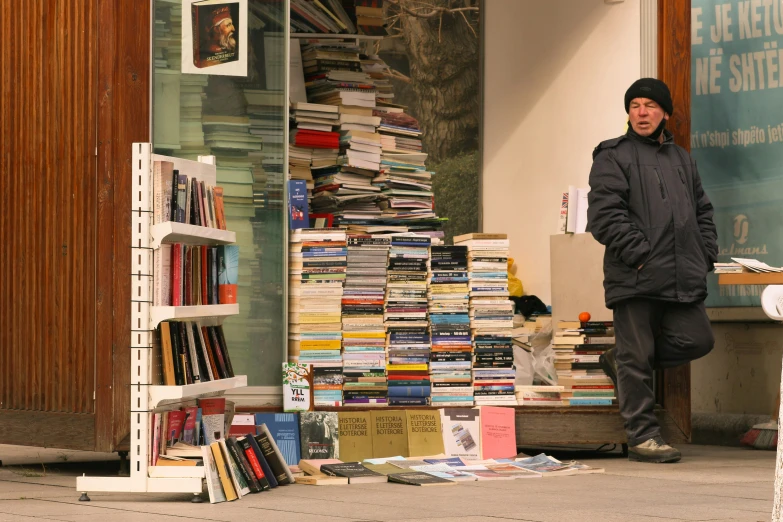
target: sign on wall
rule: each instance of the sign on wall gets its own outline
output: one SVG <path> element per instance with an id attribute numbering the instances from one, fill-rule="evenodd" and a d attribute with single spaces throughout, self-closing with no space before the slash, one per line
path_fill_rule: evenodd
<path id="1" fill-rule="evenodd" d="M 755 258 L 774 266 L 783 266 L 783 2 L 779 0 L 692 0 L 692 103 L 691 152 L 697 163 L 704 187 L 714 206 L 720 251 L 719 262 L 729 262 L 731 257 Z M 758 306 L 761 288 L 756 286 L 717 286 L 717 277 L 710 276 L 708 306 Z"/>

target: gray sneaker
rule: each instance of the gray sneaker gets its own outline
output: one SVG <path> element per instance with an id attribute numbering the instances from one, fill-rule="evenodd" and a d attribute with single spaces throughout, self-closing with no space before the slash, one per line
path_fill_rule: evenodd
<path id="1" fill-rule="evenodd" d="M 628 452 L 630 461 L 644 462 L 649 463 L 669 463 L 678 462 L 681 458 L 681 452 L 670 446 L 658 435 L 636 446 L 629 447 Z"/>
<path id="2" fill-rule="evenodd" d="M 617 386 L 617 366 L 615 354 L 615 348 L 611 348 L 599 356 L 599 364 L 606 375 L 610 377 L 614 385 L 616 397 L 618 393 Z"/>

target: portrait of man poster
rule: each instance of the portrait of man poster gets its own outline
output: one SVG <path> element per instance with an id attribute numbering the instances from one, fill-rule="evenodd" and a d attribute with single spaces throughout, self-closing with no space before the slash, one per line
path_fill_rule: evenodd
<path id="1" fill-rule="evenodd" d="M 183 7 L 182 73 L 239 76 L 247 76 L 247 0 L 185 0 Z"/>

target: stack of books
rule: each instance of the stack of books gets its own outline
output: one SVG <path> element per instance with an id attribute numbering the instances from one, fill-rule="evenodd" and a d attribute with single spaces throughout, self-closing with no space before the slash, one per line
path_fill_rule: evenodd
<path id="1" fill-rule="evenodd" d="M 249 157 L 260 161 L 260 168 L 254 168 L 253 172 L 254 182 L 253 187 L 255 208 L 272 209 L 279 208 L 282 203 L 283 193 L 282 183 L 285 175 L 284 164 L 284 139 L 282 113 L 285 102 L 282 91 L 245 88 L 243 90 L 247 104 L 247 112 L 250 123 L 250 134 L 261 137 L 263 141 L 262 152 L 256 151 L 248 153 Z"/>
<path id="2" fill-rule="evenodd" d="M 388 269 L 384 319 L 388 334 L 387 340 L 388 358 L 387 371 L 389 383 L 388 394 L 390 405 L 428 405 L 430 395 L 429 365 L 430 347 L 427 290 L 427 280 L 430 240 L 428 236 L 404 235 L 392 235 L 388 261 Z"/>
<path id="3" fill-rule="evenodd" d="M 513 365 L 513 302 L 509 300 L 507 265 L 509 243 L 506 234 L 481 234 L 477 233 L 454 237 L 454 244 L 466 246 L 468 250 L 468 260 L 470 307 L 470 322 L 474 348 L 472 372 L 473 376 L 474 400 L 476 405 L 504 405 L 517 403 L 514 390 L 515 376 Z"/>
<path id="4" fill-rule="evenodd" d="M 431 400 L 433 406 L 473 406 L 473 392 L 471 375 L 472 349 L 470 330 L 467 247 L 463 246 L 436 246 L 431 247 L 428 296 L 432 351 L 430 364 Z"/>
<path id="5" fill-rule="evenodd" d="M 204 101 L 206 97 L 204 90 L 208 84 L 208 76 L 184 74 L 180 76 L 180 149 L 176 155 L 185 159 L 197 161 L 199 155 L 209 155 L 210 151 L 205 144 L 205 137 L 202 125 L 202 114 Z"/>
<path id="6" fill-rule="evenodd" d="M 348 252 L 348 266 L 342 304 L 344 385 L 343 386 L 344 405 L 385 406 L 387 393 L 384 315 L 383 316 L 386 281 L 387 259 L 390 242 L 389 236 L 374 235 L 347 235 Z"/>
<path id="7" fill-rule="evenodd" d="M 532 385 L 528 386 L 515 386 L 515 393 L 518 406 L 563 406 L 562 392 L 564 391 L 564 386 L 538 385 Z"/>
<path id="8" fill-rule="evenodd" d="M 612 322 L 598 322 L 560 321 L 553 339 L 553 347 L 555 351 L 555 368 L 558 378 L 558 384 L 563 387 L 561 394 L 564 405 L 573 406 L 610 406 L 615 399 L 614 387 L 610 378 L 603 372 L 598 361 L 601 354 L 615 345 L 614 331 Z"/>
<path id="9" fill-rule="evenodd" d="M 332 229 L 300 229 L 291 232 L 289 272 L 289 362 L 311 363 L 314 367 L 335 368 L 342 366 L 341 343 L 341 304 L 346 268 L 346 239 L 344 231 Z M 341 392 L 322 388 L 323 393 L 315 397 L 316 404 L 320 401 L 331 404 L 342 400 Z"/>

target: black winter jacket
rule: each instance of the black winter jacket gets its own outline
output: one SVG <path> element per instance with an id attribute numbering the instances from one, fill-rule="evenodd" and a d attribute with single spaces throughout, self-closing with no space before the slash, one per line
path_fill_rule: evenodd
<path id="1" fill-rule="evenodd" d="M 626 135 L 601 143 L 593 152 L 593 163 L 589 179 L 591 189 L 588 195 L 588 231 L 606 248 L 604 259 L 604 283 L 606 304 L 610 308 L 618 302 L 635 296 L 677 302 L 700 302 L 707 297 L 706 274 L 714 268 L 718 252 L 716 227 L 713 222 L 713 207 L 703 189 L 695 163 L 684 149 L 674 144 L 671 133 L 665 131 L 663 143 L 640 136 L 630 130 Z"/>

